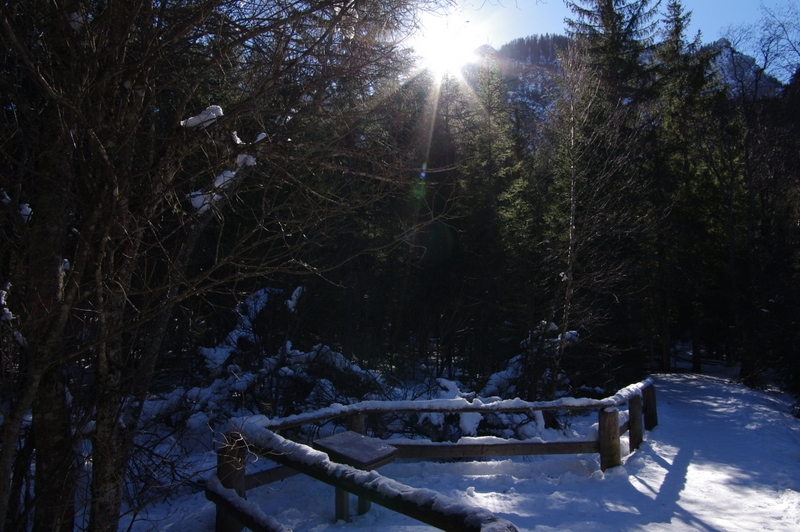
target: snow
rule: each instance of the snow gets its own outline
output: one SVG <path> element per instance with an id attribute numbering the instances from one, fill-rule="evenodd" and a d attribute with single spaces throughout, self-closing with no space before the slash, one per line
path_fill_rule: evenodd
<path id="1" fill-rule="evenodd" d="M 7 282 L 0 291 L 0 321 L 12 321 L 14 317 L 12 312 L 7 308 L 7 301 L 8 291 L 11 287 L 11 283 Z"/>
<path id="2" fill-rule="evenodd" d="M 28 344 L 27 345 L 27 341 L 23 335 L 17 330 L 13 330 L 12 333 L 14 338 L 18 345 L 24 348 L 26 348 Z"/>
<path id="3" fill-rule="evenodd" d="M 254 323 L 259 313 L 267 303 L 270 296 L 276 296 L 282 294 L 282 289 L 266 288 L 255 291 L 236 310 L 239 314 L 236 326 L 219 345 L 212 347 L 198 347 L 198 353 L 206 359 L 206 366 L 213 372 L 217 372 L 235 350 L 240 339 L 245 339 L 253 343 L 257 340 L 254 330 Z"/>
<path id="4" fill-rule="evenodd" d="M 627 435 L 622 437 L 623 466 L 600 472 L 598 455 L 572 455 L 517 457 L 509 459 L 444 462 L 398 460 L 378 470 L 381 475 L 405 485 L 432 490 L 462 504 L 481 507 L 527 531 L 618 531 L 622 530 L 750 532 L 754 530 L 791 531 L 800 529 L 800 421 L 790 415 L 793 399 L 786 394 L 755 391 L 721 377 L 684 374 L 655 376 L 658 399 L 659 426 L 646 433 L 642 448 L 628 455 Z M 375 504 L 367 514 L 354 517 L 352 523 L 334 522 L 333 488 L 303 475 L 299 475 L 248 492 L 248 501 L 296 532 L 378 530 L 389 532 L 418 532 L 435 529 Z M 182 494 L 150 506 L 131 527 L 134 532 L 187 529 L 202 532 L 214 530 L 214 507 L 201 493 Z M 571 430 L 588 433 L 596 423 L 596 413 L 572 420 Z M 260 458 L 255 467 L 268 467 L 269 461 Z M 214 465 L 214 455 L 208 454 L 207 466 Z M 131 524 L 126 517 L 121 524 L 121 531 Z M 637 390 L 626 389 L 619 394 L 628 396 Z"/>
<path id="5" fill-rule="evenodd" d="M 0 322 L 12 322 L 15 318 L 11 310 L 7 308 L 8 303 L 7 299 L 9 290 L 11 289 L 11 282 L 6 282 L 0 290 Z M 18 345 L 24 348 L 27 347 L 27 341 L 23 335 L 16 329 L 12 327 L 11 332 L 14 339 Z M 0 420 L 3 420 L 2 416 L 0 414 Z"/>
<path id="6" fill-rule="evenodd" d="M 291 298 L 285 301 L 285 303 L 290 312 L 295 313 L 296 311 L 297 304 L 300 298 L 304 291 L 304 286 L 298 286 L 293 292 Z"/>
<path id="7" fill-rule="evenodd" d="M 254 156 L 243 153 L 239 153 L 236 160 L 236 170 L 225 170 L 218 174 L 209 190 L 197 190 L 190 192 L 186 196 L 194 208 L 201 214 L 205 212 L 213 205 L 223 199 L 222 192 L 232 184 L 238 171 L 244 167 L 254 166 L 257 162 Z M 224 115 L 220 106 L 212 105 L 198 115 L 182 121 L 181 125 L 188 128 L 193 127 L 203 129 L 215 121 L 218 117 Z M 237 131 L 232 131 L 232 138 L 235 144 L 245 144 L 238 136 Z"/>
<path id="8" fill-rule="evenodd" d="M 214 185 L 215 188 L 220 188 L 224 187 L 227 183 L 235 177 L 235 172 L 228 170 L 222 172 L 215 178 Z"/>
<path id="9" fill-rule="evenodd" d="M 460 414 L 460 427 L 462 434 L 470 436 L 477 434 L 478 425 L 484 417 L 479 413 L 465 412 Z"/>
<path id="10" fill-rule="evenodd" d="M 22 203 L 19 207 L 19 213 L 25 222 L 29 222 L 32 215 L 32 210 L 28 203 Z"/>
<path id="11" fill-rule="evenodd" d="M 187 128 L 205 129 L 216 121 L 219 117 L 223 116 L 223 109 L 218 105 L 211 105 L 197 115 L 181 121 L 180 126 Z"/>
<path id="12" fill-rule="evenodd" d="M 69 25 L 74 31 L 79 32 L 82 28 L 84 24 L 84 20 L 83 16 L 76 12 L 69 13 Z"/>
<path id="13" fill-rule="evenodd" d="M 518 355 L 510 360 L 505 370 L 492 374 L 480 395 L 487 397 L 500 395 L 504 392 L 509 390 L 512 382 L 522 370 L 521 366 L 522 362 L 522 355 Z"/>
<path id="14" fill-rule="evenodd" d="M 252 166 L 256 164 L 256 160 L 253 156 L 245 154 L 239 154 L 237 157 L 237 168 Z"/>

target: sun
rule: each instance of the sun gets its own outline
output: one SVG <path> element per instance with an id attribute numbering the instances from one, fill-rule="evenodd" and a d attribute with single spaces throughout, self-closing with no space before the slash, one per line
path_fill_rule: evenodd
<path id="1" fill-rule="evenodd" d="M 419 59 L 419 67 L 428 70 L 438 77 L 449 75 L 458 76 L 465 65 L 476 60 L 476 50 L 483 44 L 479 29 L 464 17 L 452 14 L 447 15 L 431 13 L 425 13 L 420 18 L 420 28 L 416 36 L 411 42 L 411 46 Z"/>

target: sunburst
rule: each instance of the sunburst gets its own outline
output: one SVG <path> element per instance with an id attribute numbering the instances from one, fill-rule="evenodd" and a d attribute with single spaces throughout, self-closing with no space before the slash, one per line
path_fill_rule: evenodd
<path id="1" fill-rule="evenodd" d="M 476 60 L 476 51 L 485 41 L 481 34 L 479 25 L 474 24 L 459 14 L 448 14 L 426 13 L 420 17 L 420 30 L 410 44 L 419 59 L 419 67 L 430 71 L 440 79 L 446 75 L 458 76 L 465 65 Z"/>

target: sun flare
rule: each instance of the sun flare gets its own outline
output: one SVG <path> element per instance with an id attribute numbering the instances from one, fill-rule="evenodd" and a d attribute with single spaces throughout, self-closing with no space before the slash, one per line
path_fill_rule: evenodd
<path id="1" fill-rule="evenodd" d="M 420 31 L 412 42 L 412 46 L 419 59 L 419 64 L 421 68 L 429 70 L 437 76 L 452 75 L 458 75 L 463 67 L 476 59 L 475 51 L 483 44 L 479 31 L 465 18 L 454 15 L 426 14 L 421 17 Z"/>

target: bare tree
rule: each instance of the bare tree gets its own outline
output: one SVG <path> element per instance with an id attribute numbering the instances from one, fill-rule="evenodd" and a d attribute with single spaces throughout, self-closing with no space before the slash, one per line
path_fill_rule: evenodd
<path id="1" fill-rule="evenodd" d="M 1 8 L 3 122 L 0 132 L 0 154 L 8 171 L 1 176 L 4 239 L 0 248 L 0 281 L 10 283 L 5 299 L 16 344 L 12 375 L 3 387 L 3 429 L 0 462 L 0 529 L 25 523 L 24 514 L 9 514 L 9 501 L 20 499 L 13 471 L 25 470 L 30 453 L 16 453 L 32 441 L 36 453 L 34 530 L 73 530 L 77 469 L 76 442 L 91 439 L 91 530 L 116 530 L 123 493 L 124 473 L 144 400 L 174 307 L 191 298 L 283 272 L 315 271 L 314 258 L 329 256 L 328 267 L 347 258 L 324 253 L 328 236 L 352 221 L 349 214 L 390 194 L 406 174 L 400 151 L 379 136 L 383 111 L 378 103 L 400 67 L 397 42 L 413 23 L 416 9 L 437 2 L 425 0 L 325 0 L 316 2 L 212 0 L 101 2 L 77 0 L 57 3 L 44 0 L 3 4 Z M 32 424 L 23 422 L 32 408 Z"/>
<path id="2" fill-rule="evenodd" d="M 609 301 L 617 300 L 633 286 L 629 278 L 632 268 L 630 249 L 634 238 L 644 229 L 647 219 L 647 207 L 639 202 L 646 184 L 639 174 L 634 155 L 639 132 L 628 125 L 637 111 L 609 101 L 602 82 L 577 43 L 570 46 L 561 59 L 563 70 L 559 98 L 550 120 L 551 128 L 548 138 L 553 176 L 551 212 L 548 216 L 550 256 L 547 261 L 552 271 L 554 294 L 551 315 L 547 316 L 548 322 L 557 324 L 559 336 L 555 349 L 552 374 L 556 378 L 570 339 L 569 330 L 592 333 L 609 319 Z"/>

